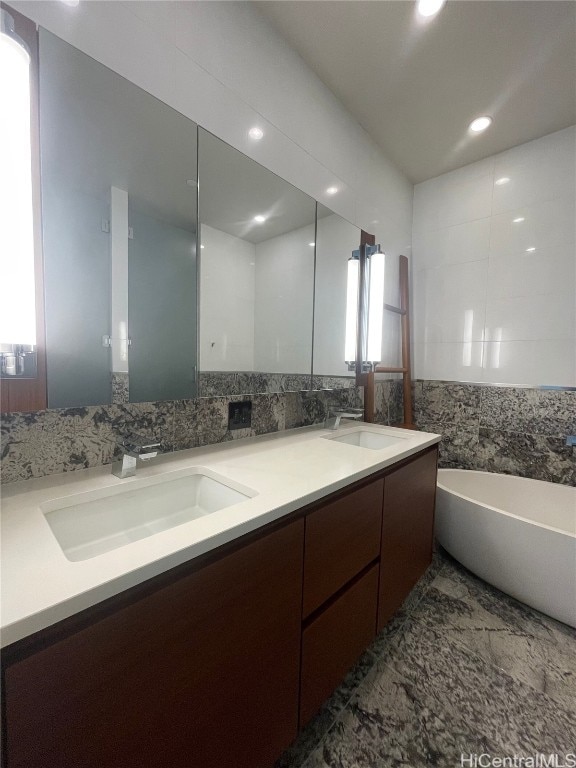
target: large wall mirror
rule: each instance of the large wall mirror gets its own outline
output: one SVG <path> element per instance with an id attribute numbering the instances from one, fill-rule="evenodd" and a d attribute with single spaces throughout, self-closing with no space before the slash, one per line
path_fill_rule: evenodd
<path id="1" fill-rule="evenodd" d="M 196 223 L 197 213 L 197 127 L 194 123 L 117 74 L 46 31 L 40 30 L 40 109 L 43 233 L 45 272 L 48 406 L 58 407 L 185 398 L 197 395 L 197 347 Z"/>
<path id="2" fill-rule="evenodd" d="M 311 389 L 316 203 L 312 198 L 206 131 L 199 129 L 200 312 L 200 393 L 205 396 Z"/>
<path id="3" fill-rule="evenodd" d="M 360 230 L 271 172 L 133 84 L 45 30 L 40 30 L 40 123 L 46 311 L 48 405 L 52 408 L 352 386 L 356 380 L 345 360 L 348 262 L 360 241 Z"/>

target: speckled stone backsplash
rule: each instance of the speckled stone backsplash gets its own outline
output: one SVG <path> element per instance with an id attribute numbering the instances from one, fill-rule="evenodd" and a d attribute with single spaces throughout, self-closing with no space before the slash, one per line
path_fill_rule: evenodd
<path id="1" fill-rule="evenodd" d="M 415 421 L 420 429 L 441 434 L 443 438 L 440 447 L 440 466 L 488 471 L 515 475 L 576 486 L 576 450 L 566 445 L 566 436 L 576 434 L 576 391 L 490 386 L 424 380 L 419 380 L 414 383 Z"/>
<path id="2" fill-rule="evenodd" d="M 1 480 L 5 483 L 111 463 L 118 436 L 131 432 L 152 436 L 160 439 L 163 453 L 320 423 L 326 420 L 329 406 L 361 407 L 363 403 L 363 389 L 352 388 L 273 394 L 244 395 L 146 403 L 120 403 L 111 405 L 47 410 L 29 413 L 2 414 L 1 429 Z M 253 401 L 251 430 L 228 431 L 228 402 L 246 399 Z M 381 415 L 388 414 L 388 400 L 381 396 Z"/>
<path id="3" fill-rule="evenodd" d="M 241 372 L 203 371 L 198 375 L 199 392 L 202 397 L 215 397 L 242 394 L 247 392 L 256 393 L 272 393 L 297 391 L 310 389 L 311 385 L 316 390 L 327 389 L 343 389 L 355 386 L 355 376 L 328 376 L 314 375 L 311 382 L 311 375 L 262 372 Z"/>

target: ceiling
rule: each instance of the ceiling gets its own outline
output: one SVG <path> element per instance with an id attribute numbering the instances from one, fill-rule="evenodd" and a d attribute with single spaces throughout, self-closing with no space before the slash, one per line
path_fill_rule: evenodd
<path id="1" fill-rule="evenodd" d="M 416 13 L 415 3 L 407 0 L 291 0 L 256 0 L 254 4 L 348 109 L 393 162 L 415 183 L 438 175 L 576 123 L 576 2 L 537 0 L 449 0 L 438 16 L 423 21 Z M 490 114 L 495 122 L 485 133 L 471 137 L 466 128 L 476 116 Z"/>

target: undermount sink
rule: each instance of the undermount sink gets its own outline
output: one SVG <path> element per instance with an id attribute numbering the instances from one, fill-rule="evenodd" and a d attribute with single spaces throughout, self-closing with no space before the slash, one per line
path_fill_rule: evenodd
<path id="1" fill-rule="evenodd" d="M 409 438 L 404 436 L 393 434 L 388 434 L 362 429 L 358 429 L 336 437 L 326 437 L 334 441 L 372 450 L 379 450 L 391 447 Z"/>
<path id="2" fill-rule="evenodd" d="M 194 468 L 130 482 L 119 487 L 110 487 L 47 502 L 41 507 L 49 526 L 68 560 L 82 561 L 237 504 L 256 495 L 254 491 L 240 486 L 204 468 Z"/>

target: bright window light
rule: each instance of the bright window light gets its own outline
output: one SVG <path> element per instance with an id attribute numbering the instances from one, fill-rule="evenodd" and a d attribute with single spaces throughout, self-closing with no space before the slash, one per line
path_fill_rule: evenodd
<path id="1" fill-rule="evenodd" d="M 0 344 L 36 345 L 33 214 L 32 201 L 30 99 L 30 58 L 28 52 L 14 39 L 3 31 L 0 35 L 0 92 L 2 96 L 2 118 L 0 122 L 0 146 L 2 153 L 0 181 L 0 283 L 2 287 L 2 298 L 0 302 Z"/>
<path id="2" fill-rule="evenodd" d="M 385 257 L 384 253 L 376 252 L 369 257 L 369 299 L 367 356 L 368 362 L 377 363 L 382 360 L 382 345 L 384 298 L 385 268 Z"/>
<path id="3" fill-rule="evenodd" d="M 356 359 L 357 326 L 358 302 L 359 266 L 359 259 L 351 258 L 348 262 L 346 313 L 345 355 L 345 363 L 354 363 Z"/>

